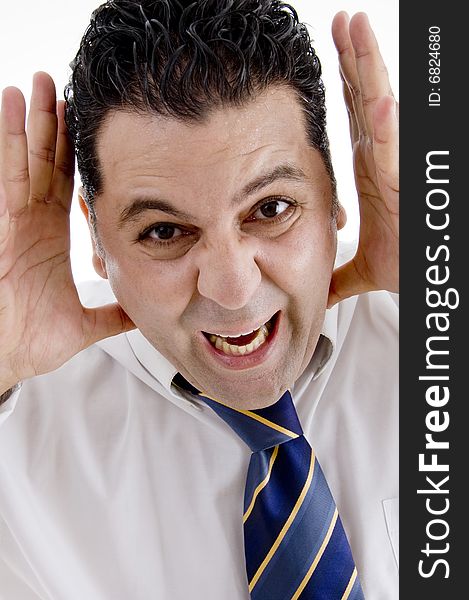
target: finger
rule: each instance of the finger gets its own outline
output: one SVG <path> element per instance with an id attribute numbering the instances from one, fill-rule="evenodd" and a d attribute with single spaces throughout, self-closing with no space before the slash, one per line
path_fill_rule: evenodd
<path id="1" fill-rule="evenodd" d="M 29 179 L 28 162 L 27 141 L 25 129 L 25 120 L 26 106 L 24 96 L 18 88 L 9 87 L 3 91 L 0 118 L 0 178 L 2 182 L 6 201 L 11 215 L 15 215 L 27 206 L 29 195 Z"/>
<path id="2" fill-rule="evenodd" d="M 383 96 L 392 94 L 388 73 L 380 52 L 376 38 L 365 13 L 358 13 L 350 20 L 350 38 L 353 45 L 361 95 L 367 132 L 371 136 L 373 132 L 373 115 L 377 101 Z"/>
<path id="3" fill-rule="evenodd" d="M 351 260 L 334 271 L 332 275 L 327 306 L 327 308 L 330 308 L 339 302 L 347 298 L 373 290 L 374 288 L 362 275 L 357 268 L 355 260 Z"/>
<path id="4" fill-rule="evenodd" d="M 349 33 L 349 18 L 347 13 L 343 11 L 335 15 L 332 24 L 332 35 L 338 54 L 340 69 L 344 82 L 347 87 L 350 98 L 350 112 L 353 113 L 359 130 L 364 133 L 366 132 L 366 125 L 361 94 L 360 84 L 355 57 L 355 53 Z"/>
<path id="5" fill-rule="evenodd" d="M 97 342 L 108 337 L 114 336 L 136 328 L 135 324 L 131 320 L 122 308 L 117 302 L 93 309 L 88 308 L 84 308 L 86 321 L 85 329 L 88 333 L 86 342 L 87 346 Z"/>
<path id="6" fill-rule="evenodd" d="M 3 275 L 2 270 L 2 265 L 1 256 L 2 256 L 7 244 L 10 226 L 10 221 L 6 195 L 4 187 L 0 182 L 0 277 Z"/>
<path id="7" fill-rule="evenodd" d="M 355 112 L 353 106 L 353 102 L 350 90 L 347 83 L 345 81 L 341 72 L 340 71 L 340 76 L 342 81 L 343 87 L 343 94 L 346 106 L 348 119 L 349 123 L 349 129 L 352 146 L 353 147 L 355 143 L 359 138 L 359 127 Z"/>
<path id="8" fill-rule="evenodd" d="M 374 135 L 373 142 L 373 152 L 378 180 L 379 188 L 384 191 L 383 198 L 390 212 L 397 215 L 399 209 L 398 205 L 399 201 L 399 143 L 398 106 L 393 97 L 389 96 L 383 96 L 376 104 L 373 120 Z"/>
<path id="9" fill-rule="evenodd" d="M 27 131 L 29 151 L 30 197 L 31 201 L 46 202 L 54 170 L 55 160 L 57 129 L 56 102 L 55 86 L 51 77 L 46 73 L 41 72 L 34 74 L 33 83 L 33 90 L 28 118 Z"/>
<path id="10" fill-rule="evenodd" d="M 73 145 L 70 139 L 64 119 L 64 114 L 65 104 L 63 100 L 57 101 L 57 114 L 58 124 L 55 163 L 52 181 L 49 192 L 49 197 L 51 201 L 59 202 L 66 210 L 70 210 L 73 193 L 74 183 L 75 161 L 75 157 Z"/>

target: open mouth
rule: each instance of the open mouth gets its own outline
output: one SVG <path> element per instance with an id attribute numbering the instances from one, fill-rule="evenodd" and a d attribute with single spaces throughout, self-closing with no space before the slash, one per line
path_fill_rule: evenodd
<path id="1" fill-rule="evenodd" d="M 228 356 L 245 356 L 253 353 L 261 347 L 266 341 L 274 329 L 279 314 L 278 312 L 265 323 L 258 328 L 249 332 L 239 334 L 230 336 L 224 336 L 217 333 L 203 332 L 204 336 L 208 339 L 212 346 L 222 353 Z"/>

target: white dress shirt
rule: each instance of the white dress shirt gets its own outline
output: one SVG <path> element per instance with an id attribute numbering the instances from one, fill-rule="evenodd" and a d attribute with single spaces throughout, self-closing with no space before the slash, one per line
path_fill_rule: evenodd
<path id="1" fill-rule="evenodd" d="M 28 380 L 0 408 L 0 599 L 10 600 L 248 600 L 244 558 L 242 512 L 245 479 L 250 456 L 249 447 L 206 405 L 178 392 L 171 382 L 177 370 L 137 331 L 109 338 L 83 351 L 54 372 Z M 292 390 L 306 438 L 314 448 L 338 507 L 367 600 L 394 600 L 398 598 L 398 499 L 397 308 L 395 296 L 385 293 L 372 293 L 348 299 L 327 312 L 323 330 L 313 360 Z M 89 307 L 113 299 L 106 282 L 92 282 L 82 293 Z"/>

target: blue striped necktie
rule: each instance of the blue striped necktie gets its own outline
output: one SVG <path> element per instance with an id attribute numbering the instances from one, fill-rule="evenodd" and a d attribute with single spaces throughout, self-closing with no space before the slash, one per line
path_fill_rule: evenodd
<path id="1" fill-rule="evenodd" d="M 313 450 L 305 438 L 289 390 L 274 405 L 258 410 L 241 410 L 230 408 L 221 402 L 200 393 L 197 394 L 245 441 L 252 451 L 246 482 L 243 518 L 246 566 L 249 590 L 252 600 L 363 600 L 364 596 L 357 575 L 349 544 L 328 485 Z"/>

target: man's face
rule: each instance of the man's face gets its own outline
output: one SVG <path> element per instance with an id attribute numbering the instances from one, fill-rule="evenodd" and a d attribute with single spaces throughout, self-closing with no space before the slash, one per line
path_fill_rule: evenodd
<path id="1" fill-rule="evenodd" d="M 329 178 L 320 155 L 307 141 L 303 114 L 292 90 L 273 86 L 245 106 L 218 108 L 203 123 L 189 124 L 158 116 L 111 112 L 99 134 L 98 155 L 103 175 L 103 191 L 96 199 L 97 230 L 104 253 L 102 259 L 94 258 L 98 272 L 107 277 L 119 302 L 143 334 L 195 387 L 226 403 L 241 408 L 258 408 L 272 404 L 297 379 L 311 359 L 323 322 L 336 246 L 336 224 L 331 215 L 332 192 Z"/>

